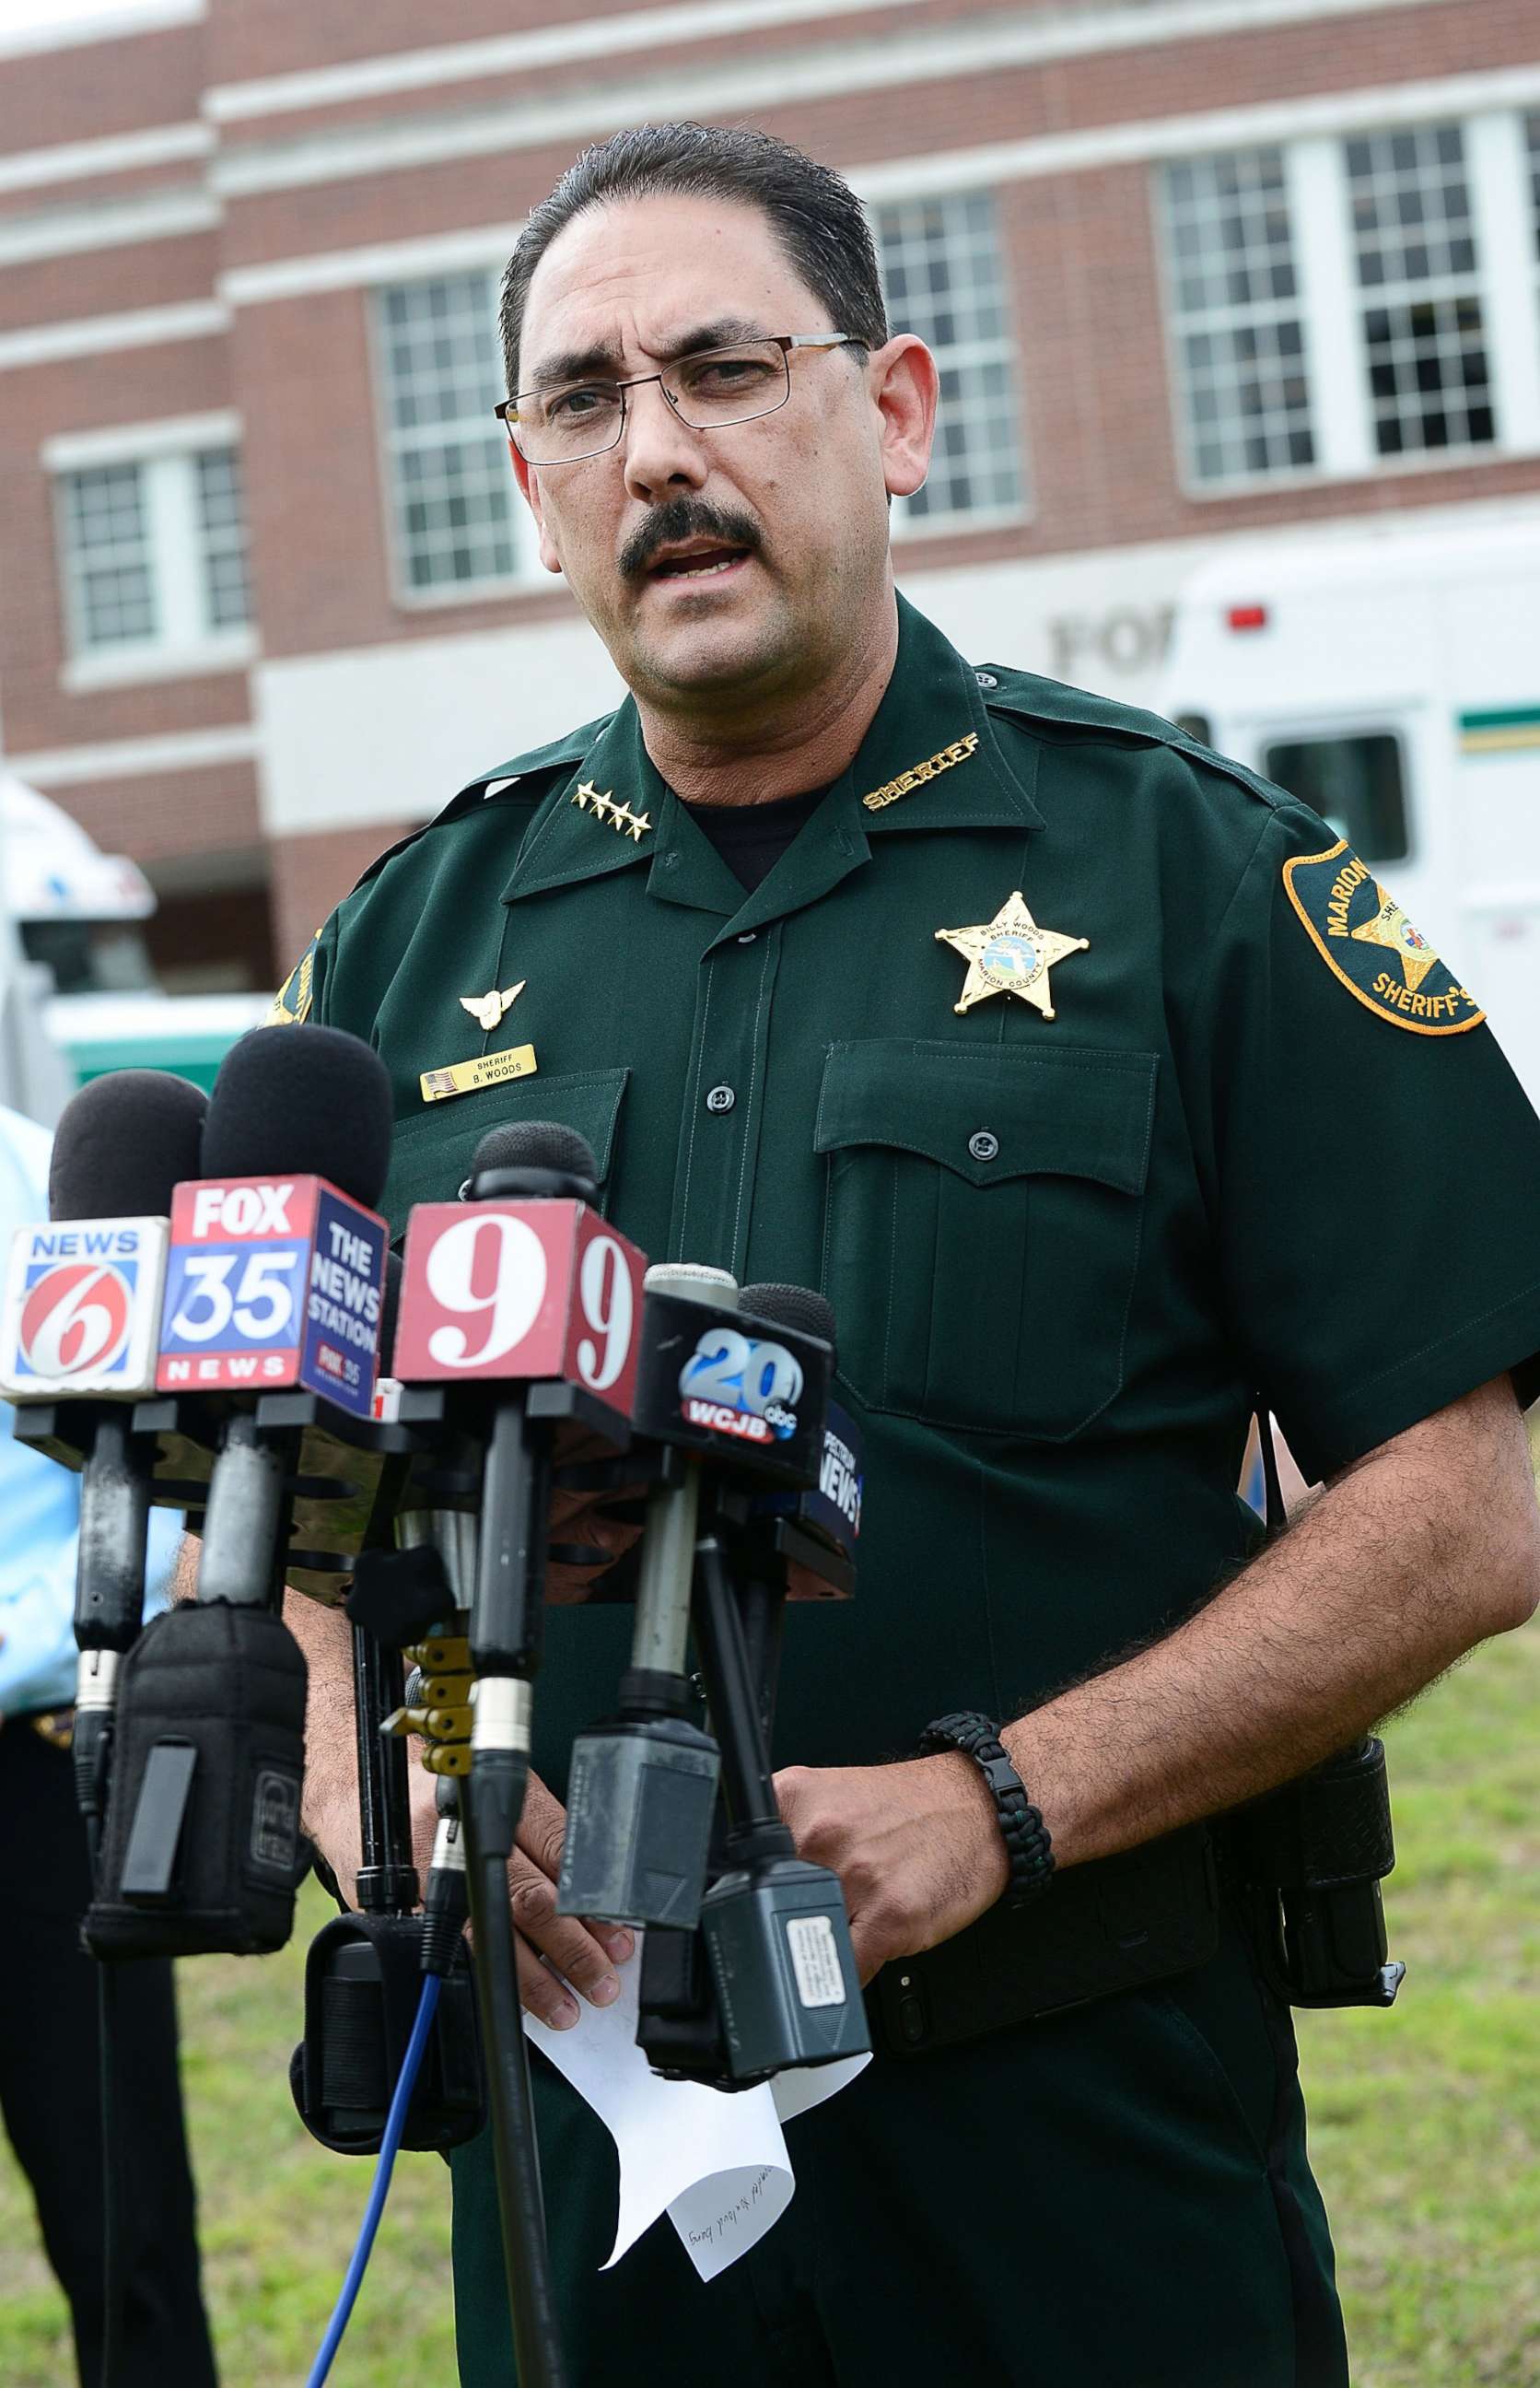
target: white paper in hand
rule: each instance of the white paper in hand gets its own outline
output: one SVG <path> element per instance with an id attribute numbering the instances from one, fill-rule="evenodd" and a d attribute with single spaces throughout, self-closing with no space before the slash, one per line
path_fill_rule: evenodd
<path id="1" fill-rule="evenodd" d="M 696 2084 L 666 2081 L 652 2072 L 636 2041 L 640 1962 L 640 1934 L 637 1955 L 618 1969 L 622 1994 L 608 2010 L 580 2002 L 580 2022 L 561 2033 L 526 2015 L 528 2038 L 590 2104 L 615 2140 L 621 2170 L 616 2240 L 604 2268 L 612 2266 L 666 2210 L 701 2279 L 713 2278 L 757 2242 L 787 2209 L 795 2182 L 780 2123 L 833 2095 L 870 2061 L 865 2057 L 782 2075 L 772 2085 L 729 2095 Z"/>

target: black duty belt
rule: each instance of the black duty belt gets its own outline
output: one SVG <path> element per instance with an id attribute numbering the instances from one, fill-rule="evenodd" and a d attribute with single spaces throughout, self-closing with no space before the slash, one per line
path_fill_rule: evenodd
<path id="1" fill-rule="evenodd" d="M 1218 1945 L 1220 1898 L 1214 1835 L 1200 1823 L 1142 1847 L 1056 1874 L 1050 1894 L 1024 1910 L 995 1905 L 957 1936 L 915 1958 L 890 1961 L 865 1993 L 876 2053 L 910 2057 L 1190 1971 L 1213 1955 Z"/>

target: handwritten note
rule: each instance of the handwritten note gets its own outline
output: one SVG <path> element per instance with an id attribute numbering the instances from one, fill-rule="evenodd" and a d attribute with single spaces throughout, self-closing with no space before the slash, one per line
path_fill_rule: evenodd
<path id="1" fill-rule="evenodd" d="M 619 1969 L 622 1995 L 609 2010 L 582 2005 L 579 2024 L 560 2033 L 526 2015 L 528 2037 L 591 2105 L 616 2141 L 621 2171 L 616 2241 L 604 2267 L 609 2269 L 666 2210 L 701 2278 L 712 2279 L 758 2242 L 789 2205 L 796 2183 L 780 2124 L 842 2090 L 870 2060 L 864 2057 L 778 2076 L 773 2084 L 729 2095 L 697 2084 L 666 2081 L 652 2072 L 636 2041 L 640 1950 Z"/>

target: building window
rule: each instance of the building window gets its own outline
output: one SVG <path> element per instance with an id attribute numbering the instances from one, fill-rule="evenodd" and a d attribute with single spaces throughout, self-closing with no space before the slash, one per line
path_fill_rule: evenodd
<path id="1" fill-rule="evenodd" d="M 891 329 L 918 335 L 935 352 L 941 384 L 938 426 L 928 482 L 894 510 L 898 523 L 928 530 L 945 518 L 1021 513 L 1025 503 L 1022 441 L 1016 394 L 1016 350 L 1009 326 L 992 198 L 989 192 L 970 192 L 883 206 L 874 210 L 879 261 Z"/>
<path id="2" fill-rule="evenodd" d="M 239 459 L 235 451 L 208 451 L 196 457 L 197 514 L 205 609 L 209 626 L 216 629 L 235 628 L 248 621 L 251 610 Z"/>
<path id="3" fill-rule="evenodd" d="M 1490 443 L 1495 435 L 1475 234 L 1461 127 L 1449 123 L 1349 139 L 1345 154 L 1375 442 L 1382 457 Z"/>
<path id="4" fill-rule="evenodd" d="M 1163 176 L 1168 262 L 1179 400 L 1189 474 L 1198 484 L 1308 468 L 1317 462 L 1303 323 L 1281 150 L 1275 147 L 1175 163 Z"/>
<path id="5" fill-rule="evenodd" d="M 474 271 L 390 286 L 379 293 L 378 313 L 392 509 L 400 574 L 407 591 L 417 594 L 514 578 L 521 568 L 520 507 L 504 438 L 490 412 L 505 392 L 496 326 L 496 284 L 491 271 Z"/>
<path id="6" fill-rule="evenodd" d="M 239 451 L 221 448 L 105 463 L 61 473 L 58 477 L 62 540 L 72 652 L 78 656 L 168 657 L 217 645 L 222 635 L 242 630 L 251 618 Z"/>

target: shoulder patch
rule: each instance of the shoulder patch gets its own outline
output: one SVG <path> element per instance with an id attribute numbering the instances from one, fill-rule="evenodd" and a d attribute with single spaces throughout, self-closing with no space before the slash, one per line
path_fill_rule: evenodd
<path id="1" fill-rule="evenodd" d="M 300 1024 L 306 1020 L 311 1008 L 315 959 L 321 933 L 318 929 L 298 962 L 284 982 L 263 1021 L 263 1025 Z"/>
<path id="2" fill-rule="evenodd" d="M 1282 881 L 1289 901 L 1327 967 L 1364 1007 L 1400 1028 L 1429 1036 L 1460 1034 L 1480 1024 L 1486 1016 L 1370 870 L 1341 840 L 1319 854 L 1292 857 L 1282 867 Z"/>

